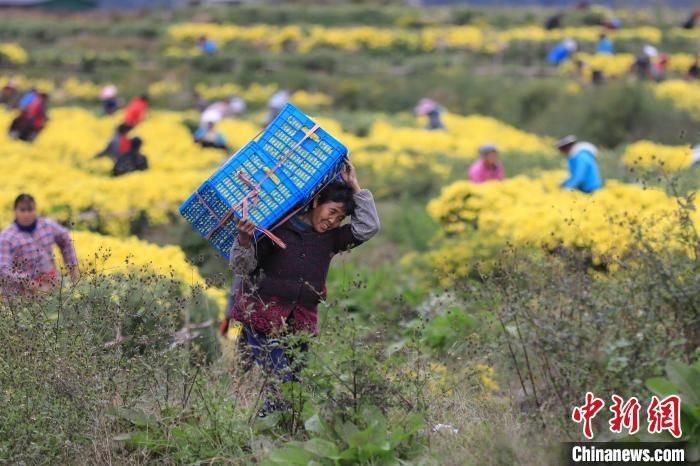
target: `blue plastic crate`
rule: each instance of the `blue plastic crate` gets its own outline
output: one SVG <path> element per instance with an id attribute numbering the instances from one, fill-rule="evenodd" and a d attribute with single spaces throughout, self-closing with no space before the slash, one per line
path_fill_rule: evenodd
<path id="1" fill-rule="evenodd" d="M 242 218 L 241 200 L 253 189 L 238 175 L 242 173 L 251 183 L 260 184 L 257 204 L 248 203 L 248 215 L 254 223 L 269 229 L 291 209 L 308 201 L 324 185 L 338 175 L 343 166 L 348 149 L 319 127 L 311 136 L 304 138 L 315 123 L 292 105 L 288 104 L 256 141 L 250 142 L 199 187 L 180 207 L 180 213 L 223 256 L 227 258 L 236 236 L 235 218 Z M 234 206 L 238 206 L 227 220 L 217 228 L 221 219 L 225 218 Z M 281 165 L 272 173 L 272 169 L 281 161 Z M 256 238 L 261 234 L 257 231 Z"/>
<path id="2" fill-rule="evenodd" d="M 316 123 L 291 104 L 287 104 L 280 113 L 259 137 L 258 141 L 263 150 L 278 159 L 287 157 L 280 170 L 291 179 L 295 187 L 301 191 L 307 201 L 315 195 L 319 189 L 337 175 L 341 170 L 348 152 L 346 147 L 322 128 L 318 128 L 311 136 L 304 139 L 307 133 Z"/>

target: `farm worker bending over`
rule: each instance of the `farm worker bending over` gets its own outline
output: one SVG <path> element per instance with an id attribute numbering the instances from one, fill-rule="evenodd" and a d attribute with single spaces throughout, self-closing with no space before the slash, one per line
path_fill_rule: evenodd
<path id="1" fill-rule="evenodd" d="M 355 247 L 372 238 L 380 228 L 379 219 L 371 192 L 360 188 L 353 165 L 349 161 L 341 175 L 344 182 L 332 182 L 315 197 L 306 211 L 293 217 L 278 227 L 274 232 L 286 245 L 285 249 L 276 246 L 267 238 L 263 238 L 254 245 L 252 239 L 256 227 L 249 219 L 243 219 L 238 222 L 238 236 L 231 250 L 230 266 L 236 276 L 241 277 L 242 284 L 233 306 L 232 317 L 243 324 L 245 337 L 256 361 L 264 370 L 286 382 L 295 380 L 300 363 L 291 361 L 290 348 L 285 348 L 284 341 L 279 339 L 286 332 L 317 334 L 317 306 L 326 296 L 326 280 L 332 256 Z M 269 398 L 259 414 L 264 417 L 268 412 L 282 408 Z M 351 216 L 350 224 L 340 226 L 347 214 Z M 306 351 L 306 344 L 296 350 Z"/>
<path id="2" fill-rule="evenodd" d="M 217 52 L 218 48 L 216 44 L 213 40 L 209 39 L 205 36 L 200 36 L 198 40 L 198 45 L 203 54 L 212 54 Z"/>
<path id="3" fill-rule="evenodd" d="M 200 144 L 203 147 L 209 147 L 222 149 L 227 152 L 230 150 L 223 134 L 215 129 L 215 123 L 212 121 L 207 121 L 205 127 L 199 127 L 195 132 L 193 136 L 196 143 Z"/>
<path id="4" fill-rule="evenodd" d="M 10 78 L 2 88 L 0 92 L 0 103 L 4 105 L 7 110 L 13 109 L 17 103 L 16 99 L 18 95 L 18 91 L 16 82 Z"/>
<path id="5" fill-rule="evenodd" d="M 614 46 L 612 41 L 605 33 L 601 33 L 598 40 L 596 48 L 596 52 L 599 54 L 607 54 L 611 55 L 614 54 Z"/>
<path id="6" fill-rule="evenodd" d="M 445 110 L 436 102 L 431 99 L 423 98 L 418 103 L 414 109 L 414 112 L 418 115 L 428 115 L 428 122 L 426 129 L 430 130 L 439 129 L 446 129 L 441 119 L 441 115 Z"/>
<path id="7" fill-rule="evenodd" d="M 696 56 L 693 62 L 689 68 L 686 74 L 686 80 L 700 79 L 700 55 L 696 55 Z"/>
<path id="8" fill-rule="evenodd" d="M 120 155 L 127 153 L 131 147 L 131 140 L 128 136 L 128 133 L 132 128 L 122 122 L 117 128 L 113 136 L 110 140 L 107 145 L 102 151 L 95 155 L 95 158 L 107 156 L 114 161 L 118 159 Z"/>
<path id="9" fill-rule="evenodd" d="M 119 107 L 118 95 L 118 90 L 115 85 L 110 84 L 102 88 L 99 95 L 103 108 L 103 113 L 106 115 L 110 115 L 114 113 Z"/>
<path id="10" fill-rule="evenodd" d="M 682 24 L 681 27 L 685 29 L 693 29 L 700 18 L 700 10 L 694 10 L 690 15 Z"/>
<path id="11" fill-rule="evenodd" d="M 44 93 L 40 93 L 35 95 L 25 107 L 20 107 L 19 115 L 12 121 L 8 134 L 10 138 L 31 142 L 37 137 L 44 127 L 48 119 L 47 110 L 48 94 Z"/>
<path id="12" fill-rule="evenodd" d="M 42 290 L 47 289 L 57 283 L 59 275 L 55 265 L 52 248 L 55 243 L 60 247 L 64 261 L 69 270 L 72 279 L 77 280 L 79 276 L 77 257 L 68 230 L 53 220 L 37 216 L 35 199 L 29 194 L 20 194 L 14 202 L 15 221 L 0 233 L 0 283 L 3 289 L 18 290 Z"/>
<path id="13" fill-rule="evenodd" d="M 568 165 L 570 177 L 561 183 L 561 187 L 568 189 L 575 189 L 587 193 L 600 189 L 603 185 L 596 158 L 598 151 L 595 146 L 587 142 L 577 142 L 576 136 L 570 135 L 557 141 L 556 146 L 560 151 L 568 160 Z"/>
<path id="14" fill-rule="evenodd" d="M 223 119 L 240 115 L 246 110 L 246 105 L 244 100 L 236 95 L 233 95 L 223 101 L 216 101 L 206 106 L 200 117 L 200 128 L 206 128 L 208 122 L 217 123 Z"/>
<path id="15" fill-rule="evenodd" d="M 125 110 L 123 123 L 133 128 L 145 119 L 149 106 L 150 99 L 149 99 L 148 95 L 144 94 L 130 101 Z"/>
<path id="16" fill-rule="evenodd" d="M 566 39 L 551 49 L 547 57 L 548 62 L 554 65 L 558 65 L 563 62 L 570 58 L 577 48 L 577 44 L 575 40 L 571 39 Z"/>
<path id="17" fill-rule="evenodd" d="M 142 140 L 138 137 L 133 137 L 130 142 L 130 147 L 128 151 L 119 155 L 115 162 L 113 169 L 113 176 L 119 176 L 136 171 L 143 171 L 148 169 L 148 164 L 147 159 L 140 151 L 142 144 Z"/>
<path id="18" fill-rule="evenodd" d="M 468 174 L 470 180 L 475 183 L 482 183 L 487 181 L 504 179 L 504 169 L 502 164 L 498 158 L 498 148 L 493 144 L 484 144 L 479 149 L 479 158 L 469 167 Z"/>

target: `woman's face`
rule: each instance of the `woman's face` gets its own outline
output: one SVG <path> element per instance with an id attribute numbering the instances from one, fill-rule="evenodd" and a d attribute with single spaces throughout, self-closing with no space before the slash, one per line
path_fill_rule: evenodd
<path id="1" fill-rule="evenodd" d="M 345 205 L 341 203 L 329 201 L 325 203 L 315 206 L 311 212 L 311 224 L 314 230 L 318 233 L 323 233 L 339 227 L 346 215 Z"/>
<path id="2" fill-rule="evenodd" d="M 498 161 L 498 155 L 497 151 L 491 151 L 485 155 L 484 158 L 487 164 L 491 166 L 493 166 L 497 165 Z"/>
<path id="3" fill-rule="evenodd" d="M 37 217 L 36 211 L 36 207 L 34 202 L 25 202 L 18 203 L 18 205 L 15 209 L 15 216 L 18 223 L 23 226 L 28 226 L 33 224 Z"/>

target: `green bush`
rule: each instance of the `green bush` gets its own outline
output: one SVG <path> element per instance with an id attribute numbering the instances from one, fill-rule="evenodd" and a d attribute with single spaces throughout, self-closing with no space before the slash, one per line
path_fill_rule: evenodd
<path id="1" fill-rule="evenodd" d="M 268 453 L 266 464 L 308 464 L 311 460 L 323 464 L 394 464 L 417 457 L 425 452 L 427 438 L 424 430 L 425 424 L 423 399 L 425 387 L 420 385 L 419 374 L 408 374 L 407 369 L 413 364 L 421 364 L 421 355 L 414 351 L 406 358 L 388 358 L 383 356 L 385 345 L 380 341 L 368 341 L 362 337 L 363 331 L 347 313 L 339 312 L 333 322 L 327 322 L 324 333 L 314 342 L 305 358 L 307 366 L 302 373 L 303 384 L 287 384 L 286 395 L 293 410 L 286 417 L 302 419 L 304 428 L 299 436 L 306 441 L 294 440 Z"/>
<path id="2" fill-rule="evenodd" d="M 575 133 L 579 136 L 606 147 L 615 147 L 627 141 L 642 139 L 648 139 L 667 144 L 678 144 L 682 134 L 693 134 L 696 124 L 689 116 L 674 108 L 670 103 L 656 99 L 645 84 L 617 82 L 610 82 L 603 86 L 596 86 L 585 89 L 583 93 L 576 95 L 558 94 L 540 113 L 532 113 L 529 122 L 523 126 L 529 129 L 553 135 Z"/>
<path id="3" fill-rule="evenodd" d="M 207 357 L 196 347 L 207 338 L 195 331 L 177 332 L 185 324 L 184 315 L 196 313 L 179 282 L 153 274 L 144 268 L 127 275 L 108 277 L 88 271 L 77 285 L 61 287 L 48 294 L 40 296 L 7 296 L 0 305 L 0 337 L 4 343 L 0 349 L 0 439 L 0 462 L 38 464 L 71 463 L 94 441 L 96 449 L 111 448 L 104 434 L 114 428 L 105 417 L 111 405 L 130 408 L 149 395 L 166 402 L 177 390 L 168 384 L 182 383 L 182 374 L 190 372 L 190 361 L 200 361 Z"/>

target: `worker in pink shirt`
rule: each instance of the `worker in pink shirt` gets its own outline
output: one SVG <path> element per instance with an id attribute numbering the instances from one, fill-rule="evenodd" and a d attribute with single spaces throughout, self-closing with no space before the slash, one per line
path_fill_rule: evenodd
<path id="1" fill-rule="evenodd" d="M 78 261 L 73 243 L 68 230 L 53 220 L 37 215 L 36 202 L 30 194 L 20 194 L 14 202 L 15 220 L 0 233 L 0 288 L 4 294 L 25 291 L 46 290 L 60 282 L 60 276 L 54 261 L 53 250 L 54 243 L 59 246 L 65 263 L 73 280 L 79 279 Z"/>
<path id="2" fill-rule="evenodd" d="M 468 174 L 470 180 L 475 183 L 482 183 L 487 181 L 504 179 L 504 168 L 498 157 L 498 148 L 493 144 L 484 144 L 479 149 L 479 158 L 469 167 Z"/>

